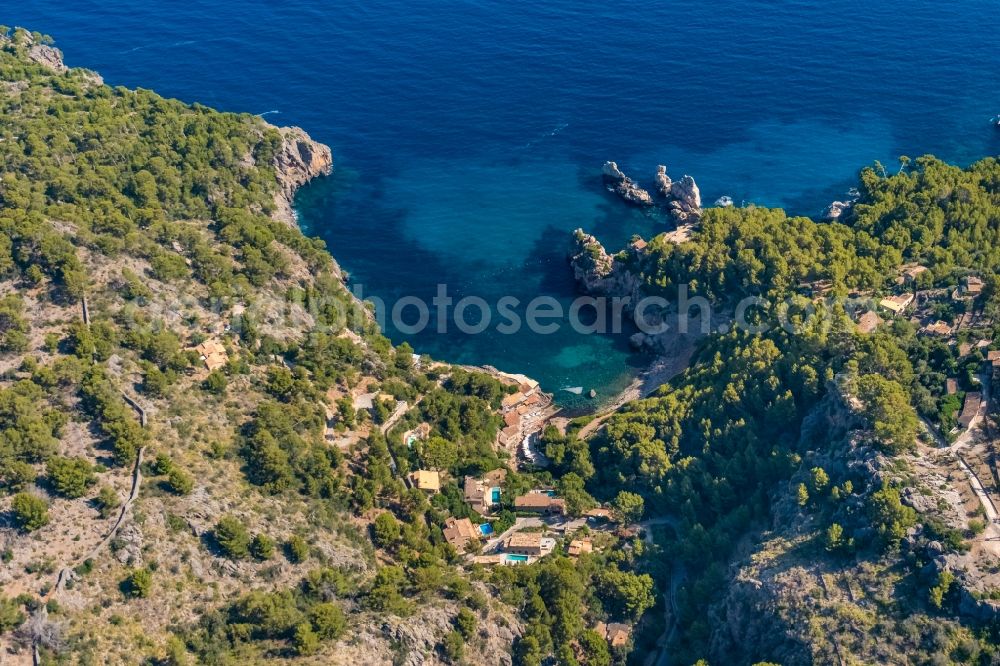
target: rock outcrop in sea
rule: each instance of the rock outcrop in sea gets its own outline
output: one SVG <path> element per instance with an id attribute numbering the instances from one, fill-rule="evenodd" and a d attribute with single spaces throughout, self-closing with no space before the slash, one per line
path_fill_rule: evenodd
<path id="1" fill-rule="evenodd" d="M 621 171 L 615 162 L 607 161 L 602 170 L 602 175 L 605 182 L 627 203 L 638 206 L 647 207 L 655 205 L 653 199 L 649 192 L 639 186 Z"/>
<path id="2" fill-rule="evenodd" d="M 666 166 L 660 164 L 657 171 L 656 180 L 660 194 L 666 199 L 667 209 L 678 223 L 691 222 L 696 221 L 702 215 L 702 204 L 700 191 L 694 179 L 689 175 L 685 175 L 678 181 L 672 181 L 666 171 Z"/>
<path id="3" fill-rule="evenodd" d="M 665 165 L 659 165 L 655 179 L 656 190 L 660 196 L 662 205 L 677 224 L 690 224 L 698 221 L 702 213 L 702 204 L 700 191 L 693 177 L 686 175 L 674 182 L 667 173 Z M 627 203 L 642 207 L 653 207 L 657 202 L 652 195 L 625 174 L 614 161 L 608 161 L 603 165 L 602 176 L 606 184 Z"/>
<path id="4" fill-rule="evenodd" d="M 846 202 L 842 201 L 833 201 L 824 211 L 822 214 L 822 219 L 830 221 L 838 220 L 848 213 L 853 206 L 853 201 Z"/>
<path id="5" fill-rule="evenodd" d="M 638 294 L 641 287 L 640 281 L 623 262 L 608 254 L 603 245 L 592 235 L 585 233 L 581 228 L 574 231 L 574 240 L 568 257 L 573 270 L 574 278 L 580 291 L 589 295 L 633 296 Z"/>

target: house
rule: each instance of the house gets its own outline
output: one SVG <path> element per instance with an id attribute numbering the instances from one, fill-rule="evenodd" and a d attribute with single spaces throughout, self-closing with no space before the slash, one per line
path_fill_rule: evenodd
<path id="1" fill-rule="evenodd" d="M 863 334 L 871 334 L 883 321 L 877 314 L 875 311 L 869 310 L 859 317 L 857 324 L 858 331 Z"/>
<path id="2" fill-rule="evenodd" d="M 926 266 L 920 265 L 910 265 L 903 268 L 901 277 L 904 283 L 910 283 L 915 282 L 919 275 L 923 274 L 929 270 Z"/>
<path id="3" fill-rule="evenodd" d="M 439 471 L 430 470 L 418 470 L 411 473 L 409 477 L 413 486 L 418 489 L 432 493 L 438 493 L 441 487 Z"/>
<path id="4" fill-rule="evenodd" d="M 987 360 L 991 366 L 993 371 L 994 376 L 1000 376 L 1000 351 L 987 351 Z"/>
<path id="5" fill-rule="evenodd" d="M 453 517 L 449 517 L 445 522 L 445 527 L 443 531 L 444 536 L 448 543 L 452 545 L 457 551 L 461 553 L 465 551 L 468 543 L 479 540 L 481 534 L 478 527 L 474 526 L 468 518 L 457 519 Z"/>
<path id="6" fill-rule="evenodd" d="M 958 390 L 958 383 L 957 379 L 953 378 L 948 378 L 946 381 L 946 395 L 953 395 L 957 394 Z"/>
<path id="7" fill-rule="evenodd" d="M 521 511 L 527 511 L 545 514 L 564 514 L 566 510 L 565 500 L 560 498 L 553 497 L 548 491 L 536 490 L 516 498 L 514 504 L 516 510 Z"/>
<path id="8" fill-rule="evenodd" d="M 587 553 L 593 553 L 593 545 L 591 539 L 572 539 L 567 549 L 567 554 L 571 557 L 577 557 L 582 554 Z"/>
<path id="9" fill-rule="evenodd" d="M 921 330 L 928 334 L 942 336 L 950 336 L 952 332 L 952 327 L 944 321 L 939 320 L 934 323 L 926 326 Z"/>
<path id="10" fill-rule="evenodd" d="M 597 521 L 601 521 L 601 520 L 610 522 L 615 520 L 614 514 L 612 510 L 604 507 L 597 507 L 586 511 L 583 515 L 589 520 Z"/>
<path id="11" fill-rule="evenodd" d="M 503 398 L 501 405 L 504 412 L 514 409 L 522 403 L 527 398 L 524 394 L 518 391 Z"/>
<path id="12" fill-rule="evenodd" d="M 914 300 L 914 296 L 911 292 L 882 299 L 879 304 L 884 308 L 897 315 L 902 314 Z"/>
<path id="13" fill-rule="evenodd" d="M 195 351 L 199 354 L 200 359 L 204 362 L 205 366 L 209 371 L 213 371 L 223 367 L 227 364 L 228 360 L 227 352 L 221 342 L 216 339 L 211 339 L 203 342 L 195 347 Z"/>
<path id="14" fill-rule="evenodd" d="M 643 238 L 637 238 L 632 241 L 630 245 L 631 249 L 637 253 L 641 252 L 645 250 L 648 244 Z"/>
<path id="15" fill-rule="evenodd" d="M 959 357 L 963 358 L 967 356 L 972 352 L 973 347 L 970 343 L 966 342 L 960 344 L 958 349 Z"/>
<path id="16" fill-rule="evenodd" d="M 425 440 L 430 436 L 431 426 L 426 422 L 422 422 L 417 428 L 403 433 L 402 438 L 403 443 L 410 449 L 417 441 Z"/>
<path id="17" fill-rule="evenodd" d="M 499 439 L 500 444 L 504 446 L 510 446 L 519 442 L 521 433 L 519 426 L 507 426 L 500 432 Z"/>
<path id="18" fill-rule="evenodd" d="M 628 642 L 632 628 L 628 625 L 620 623 L 614 623 L 606 624 L 602 622 L 595 626 L 594 631 L 608 642 L 611 646 L 615 648 L 623 646 Z"/>
<path id="19" fill-rule="evenodd" d="M 542 537 L 540 533 L 519 532 L 510 536 L 505 544 L 505 551 L 509 553 L 530 556 L 540 556 L 542 553 Z"/>
<path id="20" fill-rule="evenodd" d="M 489 472 L 478 478 L 467 476 L 464 481 L 464 499 L 477 513 L 487 514 L 500 503 L 501 486 L 506 477 L 507 470 L 501 468 Z"/>
<path id="21" fill-rule="evenodd" d="M 973 297 L 979 296 L 982 292 L 984 287 L 984 283 L 982 279 L 976 276 L 968 276 L 963 283 L 963 290 L 966 295 Z"/>
<path id="22" fill-rule="evenodd" d="M 969 392 L 966 396 L 963 408 L 958 420 L 959 424 L 964 428 L 968 428 L 978 414 L 982 401 L 982 394 L 978 392 Z"/>

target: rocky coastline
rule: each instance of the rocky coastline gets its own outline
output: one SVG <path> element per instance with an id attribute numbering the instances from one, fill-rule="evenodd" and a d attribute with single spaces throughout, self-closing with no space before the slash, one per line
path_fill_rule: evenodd
<path id="1" fill-rule="evenodd" d="M 282 142 L 272 163 L 280 189 L 276 196 L 277 218 L 289 224 L 297 224 L 293 208 L 293 201 L 295 193 L 300 187 L 316 177 L 330 175 L 333 167 L 332 151 L 328 146 L 314 140 L 300 127 L 278 127 L 264 123 L 269 127 L 273 127 L 281 134 Z"/>

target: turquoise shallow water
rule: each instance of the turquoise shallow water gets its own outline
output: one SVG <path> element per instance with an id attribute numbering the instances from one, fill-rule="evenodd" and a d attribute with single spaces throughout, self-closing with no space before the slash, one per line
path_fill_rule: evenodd
<path id="1" fill-rule="evenodd" d="M 563 254 L 569 231 L 582 226 L 615 248 L 635 233 L 650 235 L 661 222 L 620 206 L 599 183 L 599 166 L 609 158 L 643 181 L 662 163 L 675 175 L 693 174 L 709 202 L 722 195 L 812 215 L 848 189 L 858 168 L 877 159 L 894 166 L 897 155 L 931 152 L 961 164 L 1000 151 L 1000 135 L 987 121 L 1000 111 L 1000 32 L 993 28 L 996 3 L 974 0 L 951 6 L 890 0 L 871 4 L 853 0 L 734 1 L 619 4 L 588 0 L 533 2 L 522 0 L 348 0 L 334 5 L 316 0 L 160 3 L 149 0 L 41 0 L 5 8 L 5 21 L 53 34 L 70 62 L 99 70 L 110 83 L 142 87 L 226 110 L 266 113 L 272 123 L 300 125 L 334 149 L 337 173 L 300 193 L 299 209 L 305 229 L 326 239 L 332 252 L 366 292 L 387 299 L 409 294 L 430 298 L 441 282 L 457 297 L 476 294 L 492 302 L 505 294 L 524 299 L 544 293 L 566 302 L 573 293 Z M 488 334 L 408 335 L 389 329 L 388 334 L 438 358 L 499 367 L 536 376 L 549 391 L 568 386 L 597 387 L 605 397 L 625 384 L 643 361 L 630 355 L 624 340 L 564 332 L 553 336 Z M 570 404 L 587 404 L 587 399 L 559 393 Z"/>

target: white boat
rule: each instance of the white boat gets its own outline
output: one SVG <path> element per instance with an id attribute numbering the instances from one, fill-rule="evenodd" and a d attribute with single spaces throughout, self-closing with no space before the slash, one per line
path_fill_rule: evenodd
<path id="1" fill-rule="evenodd" d="M 581 395 L 583 392 L 583 387 L 565 387 L 560 390 L 567 392 L 577 395 Z"/>

